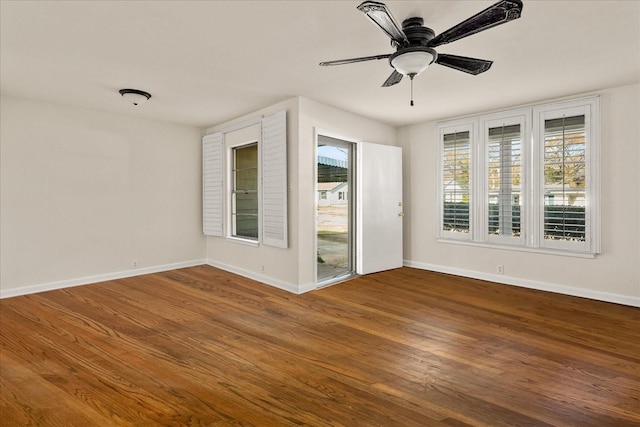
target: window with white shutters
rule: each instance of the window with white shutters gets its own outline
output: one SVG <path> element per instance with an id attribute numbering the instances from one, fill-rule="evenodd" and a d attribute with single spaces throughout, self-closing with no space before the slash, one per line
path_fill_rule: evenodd
<path id="1" fill-rule="evenodd" d="M 203 226 L 204 234 L 210 236 L 223 236 L 283 248 L 287 248 L 287 165 L 286 112 L 283 111 L 260 119 L 250 120 L 215 134 L 207 135 L 203 138 Z M 258 142 L 242 143 L 227 143 L 225 136 L 229 135 L 229 140 L 258 123 L 260 124 L 259 138 Z"/>
<path id="2" fill-rule="evenodd" d="M 445 240 L 461 240 L 456 234 L 468 233 L 470 243 L 484 245 L 508 245 L 526 250 L 545 251 L 560 251 L 577 254 L 597 254 L 600 250 L 599 199 L 599 98 L 594 97 L 502 112 L 464 119 L 471 133 L 449 131 L 460 126 L 461 120 L 439 123 L 440 153 L 441 157 L 439 198 L 441 205 L 439 238 Z M 479 135 L 473 135 L 473 129 L 479 129 Z"/>

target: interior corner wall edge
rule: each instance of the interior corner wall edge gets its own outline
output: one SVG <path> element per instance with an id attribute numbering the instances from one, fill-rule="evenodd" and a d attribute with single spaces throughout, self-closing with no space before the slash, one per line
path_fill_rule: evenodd
<path id="1" fill-rule="evenodd" d="M 640 133 L 640 83 L 583 94 L 576 94 L 575 98 L 586 95 L 599 94 L 601 98 L 601 183 L 602 190 L 601 217 L 602 253 L 591 259 L 443 243 L 436 242 L 436 158 L 436 122 L 428 122 L 400 128 L 398 132 L 400 144 L 403 148 L 405 201 L 404 256 L 407 265 L 427 265 L 439 271 L 461 271 L 472 277 L 494 276 L 498 264 L 504 267 L 504 275 L 511 281 L 520 280 L 524 283 L 547 283 L 570 294 L 567 290 L 592 295 L 613 295 L 626 301 L 638 301 L 640 297 L 640 171 L 640 145 L 637 140 Z"/>
<path id="2" fill-rule="evenodd" d="M 18 292 L 23 288 L 55 283 L 73 282 L 80 279 L 192 262 L 205 257 L 205 240 L 201 232 L 201 185 L 200 154 L 201 129 L 145 119 L 47 103 L 15 97 L 1 96 L 0 255 L 0 289 Z"/>

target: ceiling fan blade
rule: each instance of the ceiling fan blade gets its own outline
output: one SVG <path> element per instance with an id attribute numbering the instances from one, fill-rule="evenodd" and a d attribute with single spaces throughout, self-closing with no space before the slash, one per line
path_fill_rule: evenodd
<path id="1" fill-rule="evenodd" d="M 468 36 L 507 22 L 516 19 L 520 17 L 523 5 L 521 0 L 502 0 L 473 16 L 451 28 L 445 31 L 429 41 L 427 47 L 434 47 L 455 41 Z"/>
<path id="2" fill-rule="evenodd" d="M 377 55 L 365 57 L 362 57 L 346 59 L 330 61 L 320 62 L 319 65 L 322 66 L 328 66 L 341 65 L 366 61 L 375 60 L 385 59 L 389 58 L 392 54 L 384 54 L 380 55 Z"/>
<path id="3" fill-rule="evenodd" d="M 390 37 L 395 46 L 405 46 L 410 43 L 401 28 L 384 3 L 373 1 L 365 1 L 358 6 L 357 9 L 363 12 L 378 26 Z"/>
<path id="4" fill-rule="evenodd" d="M 443 54 L 439 54 L 435 62 L 441 65 L 471 74 L 476 75 L 485 72 L 491 67 L 493 61 L 479 59 L 454 55 Z"/>
<path id="5" fill-rule="evenodd" d="M 393 72 L 387 79 L 383 84 L 382 87 L 388 87 L 394 85 L 398 83 L 402 80 L 403 76 L 400 72 L 399 74 L 395 69 Z"/>

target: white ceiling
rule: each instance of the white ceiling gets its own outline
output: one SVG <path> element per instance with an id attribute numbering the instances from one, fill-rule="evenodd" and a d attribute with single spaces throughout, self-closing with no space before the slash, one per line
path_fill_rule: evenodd
<path id="1" fill-rule="evenodd" d="M 521 19 L 437 48 L 439 52 L 494 60 L 493 67 L 484 74 L 473 76 L 434 64 L 415 80 L 415 107 L 409 107 L 410 88 L 408 78 L 390 88 L 380 87 L 392 70 L 386 60 L 331 67 L 317 66 L 322 61 L 393 52 L 387 37 L 356 8 L 360 1 L 10 1 L 2 0 L 0 14 L 0 87 L 2 94 L 32 98 L 55 103 L 204 127 L 223 122 L 298 95 L 396 126 L 506 107 L 632 83 L 640 82 L 640 1 L 553 1 L 525 0 Z M 390 1 L 385 2 L 399 22 L 410 16 L 421 16 L 436 35 L 494 3 L 494 1 Z M 117 91 L 124 87 L 148 91 L 154 96 L 142 107 L 126 105 Z"/>

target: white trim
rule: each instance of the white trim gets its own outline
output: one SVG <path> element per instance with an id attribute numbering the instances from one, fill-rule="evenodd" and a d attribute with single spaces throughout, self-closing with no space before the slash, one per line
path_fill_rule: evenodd
<path id="1" fill-rule="evenodd" d="M 359 217 L 360 213 L 358 208 L 359 204 L 360 184 L 357 178 L 358 170 L 358 164 L 360 156 L 359 151 L 359 145 L 362 141 L 349 136 L 318 127 L 314 127 L 314 154 L 313 158 L 314 194 L 317 195 L 318 191 L 318 175 L 317 154 L 319 137 L 322 136 L 338 140 L 351 145 L 352 152 L 351 157 L 352 160 L 349 165 L 352 169 L 352 179 L 355 183 L 350 183 L 351 191 L 350 200 L 355 202 L 355 206 L 356 212 L 353 213 L 352 222 L 352 234 L 352 239 L 357 239 L 361 233 Z M 318 199 L 316 195 L 314 198 L 314 211 L 313 252 L 314 278 L 313 288 L 301 291 L 303 293 L 310 290 L 322 288 L 318 280 L 317 272 L 318 224 L 317 218 L 318 206 Z M 352 241 L 356 243 L 351 249 L 355 252 L 352 257 L 352 273 L 356 272 L 361 255 L 361 249 L 356 240 Z M 307 285 L 302 285 L 301 288 L 306 289 Z M 354 209 L 353 205 L 350 209 Z"/>
<path id="2" fill-rule="evenodd" d="M 257 247 L 261 242 L 260 238 L 262 226 L 262 211 L 260 178 L 262 169 L 261 164 L 262 139 L 260 129 L 257 129 L 260 134 L 257 139 L 251 138 L 234 143 L 229 143 L 225 140 L 223 151 L 223 162 L 226 167 L 223 175 L 223 179 L 226 183 L 224 186 L 224 200 L 227 204 L 223 214 L 227 225 L 226 232 L 223 236 L 230 240 L 234 239 L 248 243 L 255 243 Z M 256 193 L 258 205 L 258 209 L 257 216 L 258 220 L 257 229 L 257 237 L 254 238 L 236 235 L 237 225 L 234 218 L 237 202 L 234 204 L 234 189 L 237 184 L 235 175 L 236 149 L 248 148 L 255 145 L 257 150 L 256 159 Z"/>
<path id="3" fill-rule="evenodd" d="M 226 236 L 226 240 L 231 243 L 244 245 L 254 247 L 259 247 L 261 243 L 257 240 L 249 239 L 236 236 Z"/>
<path id="4" fill-rule="evenodd" d="M 533 171 L 534 178 L 533 183 L 535 195 L 539 203 L 536 221 L 539 232 L 544 228 L 544 203 L 542 199 L 544 195 L 544 125 L 547 118 L 560 118 L 566 116 L 574 116 L 585 115 L 585 151 L 586 179 L 585 194 L 586 198 L 585 221 L 586 242 L 578 242 L 545 240 L 542 232 L 537 235 L 539 248 L 561 249 L 595 253 L 600 253 L 600 193 L 600 142 L 599 125 L 600 121 L 599 108 L 599 96 L 577 99 L 541 105 L 533 108 L 533 139 L 538 142 L 538 152 L 533 155 L 538 157 L 538 168 Z"/>
<path id="5" fill-rule="evenodd" d="M 435 145 L 437 162 L 435 166 L 437 187 L 436 192 L 436 205 L 439 212 L 435 215 L 436 221 L 436 229 L 438 238 L 460 241 L 472 241 L 479 224 L 475 223 L 477 216 L 473 211 L 473 207 L 477 196 L 475 186 L 477 172 L 475 167 L 471 167 L 477 155 L 476 142 L 478 138 L 478 130 L 477 119 L 456 119 L 444 122 L 440 122 L 436 128 L 437 142 Z M 469 132 L 469 163 L 470 167 L 469 184 L 469 219 L 467 232 L 453 231 L 443 231 L 444 215 L 443 217 L 444 195 L 443 169 L 444 155 L 444 135 L 452 133 L 462 133 Z"/>
<path id="6" fill-rule="evenodd" d="M 244 269 L 233 266 L 211 259 L 207 259 L 204 264 L 227 271 L 236 274 L 283 290 L 295 294 L 299 294 L 316 289 L 316 285 L 314 284 L 299 286 L 275 279 Z"/>
<path id="7" fill-rule="evenodd" d="M 205 259 L 188 261 L 142 268 L 131 269 L 123 271 L 83 277 L 22 287 L 0 290 L 0 299 L 8 298 L 66 288 L 91 284 L 154 273 L 196 266 L 205 264 Z"/>
<path id="8" fill-rule="evenodd" d="M 526 246 L 525 232 L 531 229 L 528 226 L 529 210 L 532 205 L 527 197 L 530 171 L 529 164 L 530 157 L 529 150 L 531 143 L 530 134 L 531 136 L 531 115 L 529 109 L 509 110 L 508 114 L 497 113 L 481 116 L 479 120 L 479 161 L 483 161 L 483 166 L 478 173 L 482 175 L 478 186 L 482 197 L 476 200 L 484 200 L 483 207 L 486 209 L 480 209 L 478 215 L 482 218 L 478 223 L 482 225 L 478 230 L 478 242 L 487 242 L 498 245 L 507 245 Z M 489 218 L 488 209 L 490 205 L 489 200 L 490 193 L 489 188 L 489 129 L 505 125 L 507 126 L 516 125 L 520 126 L 520 212 L 521 233 L 520 237 L 489 235 Z"/>
<path id="9" fill-rule="evenodd" d="M 591 299 L 606 302 L 614 303 L 636 307 L 640 307 L 640 295 L 639 297 L 616 294 L 575 287 L 571 287 L 557 284 L 519 278 L 451 267 L 442 266 L 412 261 L 408 260 L 404 260 L 404 266 L 459 276 L 526 288 Z"/>
<path id="10" fill-rule="evenodd" d="M 588 252 L 583 252 L 558 249 L 553 249 L 542 247 L 535 248 L 508 244 L 501 244 L 486 242 L 476 242 L 457 240 L 446 238 L 436 238 L 437 243 L 456 244 L 469 246 L 482 247 L 492 249 L 499 249 L 522 252 L 546 254 L 551 255 L 572 257 L 581 258 L 592 259 L 596 258 L 596 254 Z"/>
<path id="11" fill-rule="evenodd" d="M 260 124 L 263 116 L 259 114 L 259 116 L 247 119 L 234 124 L 232 124 L 214 132 L 215 133 L 224 133 L 222 134 L 228 133 L 258 124 Z"/>

